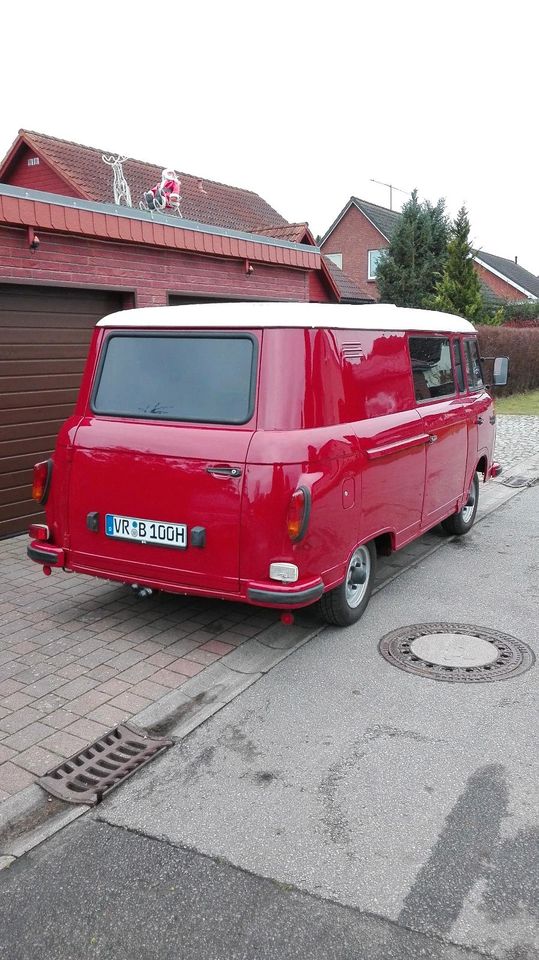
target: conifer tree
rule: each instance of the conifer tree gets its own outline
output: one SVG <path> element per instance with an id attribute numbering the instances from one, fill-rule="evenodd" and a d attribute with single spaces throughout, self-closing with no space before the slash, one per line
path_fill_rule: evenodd
<path id="1" fill-rule="evenodd" d="M 443 274 L 437 283 L 434 296 L 431 302 L 434 309 L 462 316 L 473 322 L 480 320 L 483 312 L 483 305 L 479 278 L 473 266 L 473 253 L 469 236 L 470 227 L 467 212 L 464 205 L 459 211 L 451 229 L 451 234 L 448 246 L 448 255 Z"/>
<path id="2" fill-rule="evenodd" d="M 388 251 L 384 253 L 378 265 L 376 278 L 382 301 L 408 307 L 424 307 L 434 292 L 436 284 L 442 274 L 446 258 L 449 227 L 443 198 L 434 206 L 426 202 L 420 203 L 416 189 L 404 207 L 392 237 Z"/>

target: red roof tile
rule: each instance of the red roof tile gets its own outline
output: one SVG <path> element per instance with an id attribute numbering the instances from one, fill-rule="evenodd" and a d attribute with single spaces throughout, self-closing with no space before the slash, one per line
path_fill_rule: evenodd
<path id="1" fill-rule="evenodd" d="M 224 228 L 276 236 L 268 230 L 281 227 L 293 229 L 301 225 L 291 225 L 256 193 L 198 177 L 178 171 L 181 181 L 181 213 L 183 218 Z M 102 161 L 102 155 L 110 152 L 82 145 L 26 130 L 19 130 L 19 137 L 39 155 L 85 199 L 105 203 L 114 203 L 112 169 Z M 163 166 L 127 159 L 122 167 L 130 189 L 134 208 L 138 206 L 144 192 L 160 181 Z M 17 142 L 7 156 L 12 158 Z"/>
<path id="2" fill-rule="evenodd" d="M 312 243 L 310 231 L 309 230 L 308 223 L 298 223 L 286 224 L 275 226 L 264 226 L 257 231 L 263 235 L 286 240 L 296 243 Z"/>
<path id="3" fill-rule="evenodd" d="M 323 256 L 323 261 L 334 285 L 338 293 L 340 302 L 376 302 L 371 291 L 368 287 L 359 284 L 345 273 L 327 256 Z"/>

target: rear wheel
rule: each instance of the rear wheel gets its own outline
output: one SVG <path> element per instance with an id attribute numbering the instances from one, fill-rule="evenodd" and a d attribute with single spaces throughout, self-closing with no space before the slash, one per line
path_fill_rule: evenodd
<path id="1" fill-rule="evenodd" d="M 376 552 L 374 544 L 369 543 L 356 548 L 349 562 L 345 579 L 339 586 L 323 595 L 319 602 L 319 609 L 324 620 L 329 624 L 340 626 L 346 626 L 355 623 L 362 615 L 368 603 L 372 591 L 376 569 Z"/>
<path id="2" fill-rule="evenodd" d="M 467 501 L 459 511 L 452 515 L 442 522 L 443 529 L 448 533 L 459 536 L 466 534 L 471 528 L 475 520 L 478 506 L 479 494 L 479 481 L 478 474 L 475 472 L 470 488 Z"/>

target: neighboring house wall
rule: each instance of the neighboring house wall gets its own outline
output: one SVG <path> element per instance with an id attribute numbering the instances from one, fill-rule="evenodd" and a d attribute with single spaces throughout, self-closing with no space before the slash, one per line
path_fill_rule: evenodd
<path id="1" fill-rule="evenodd" d="M 66 196 L 80 197 L 81 193 L 76 191 L 69 186 L 67 182 L 60 178 L 51 167 L 42 160 L 36 165 L 27 165 L 29 160 L 38 156 L 25 145 L 9 169 L 3 181 L 13 186 L 43 191 Z"/>
<path id="2" fill-rule="evenodd" d="M 512 285 L 494 274 L 476 262 L 474 262 L 474 267 L 481 280 L 498 296 L 506 300 L 515 301 L 521 301 L 526 300 L 525 294 L 518 290 Z"/>
<path id="3" fill-rule="evenodd" d="M 220 257 L 197 256 L 192 254 L 152 247 L 89 239 L 39 230 L 40 246 L 37 254 L 29 251 L 26 229 L 0 227 L 0 281 L 67 284 L 80 287 L 90 286 L 135 290 L 137 306 L 165 305 L 169 294 L 203 295 L 244 299 L 309 300 L 309 271 L 255 263 L 253 273 L 247 277 L 243 261 Z"/>
<path id="4" fill-rule="evenodd" d="M 389 245 L 387 240 L 370 222 L 356 206 L 352 205 L 324 243 L 321 248 L 323 254 L 341 253 L 343 257 L 342 270 L 359 284 L 363 289 L 367 288 L 371 296 L 378 300 L 380 294 L 375 280 L 367 280 L 368 274 L 368 250 L 386 249 Z"/>
<path id="5" fill-rule="evenodd" d="M 383 235 L 355 205 L 351 205 L 331 234 L 321 246 L 323 255 L 342 254 L 342 270 L 352 278 L 375 299 L 379 300 L 379 291 L 375 280 L 368 280 L 368 250 L 388 249 L 389 243 Z M 527 299 L 524 294 L 507 281 L 497 276 L 478 263 L 473 264 L 479 277 L 496 296 L 508 301 L 521 301 Z"/>

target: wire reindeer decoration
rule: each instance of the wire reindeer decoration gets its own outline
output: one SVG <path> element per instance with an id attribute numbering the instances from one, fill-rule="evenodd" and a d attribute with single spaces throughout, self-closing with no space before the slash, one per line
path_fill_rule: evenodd
<path id="1" fill-rule="evenodd" d="M 113 183 L 114 201 L 116 205 L 121 205 L 123 200 L 126 206 L 132 207 L 132 200 L 129 186 L 125 178 L 122 165 L 127 159 L 127 157 L 102 155 L 103 162 L 113 168 L 114 178 Z"/>

